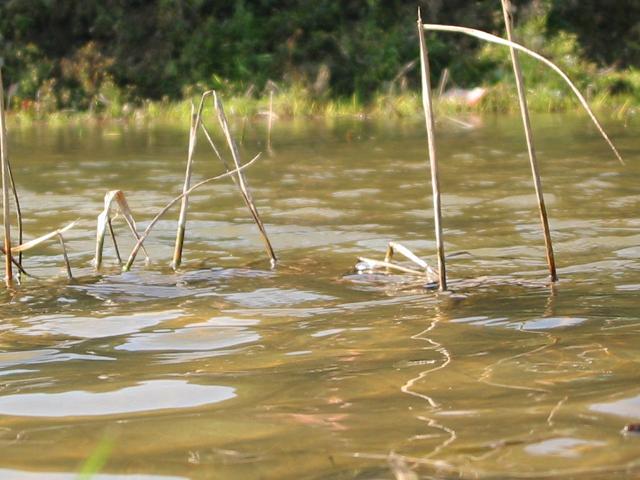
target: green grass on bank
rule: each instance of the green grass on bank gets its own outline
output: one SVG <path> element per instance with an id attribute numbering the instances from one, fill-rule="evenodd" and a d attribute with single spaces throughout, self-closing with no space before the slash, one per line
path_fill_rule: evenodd
<path id="1" fill-rule="evenodd" d="M 182 100 L 145 100 L 132 84 L 118 84 L 109 70 L 115 60 L 104 56 L 97 43 L 90 42 L 61 63 L 61 71 L 71 78 L 57 78 L 55 69 L 46 74 L 43 70 L 47 63 L 37 54 L 35 45 L 27 46 L 20 59 L 29 74 L 16 77 L 9 109 L 9 122 L 14 124 L 118 121 L 149 122 L 184 122 L 189 116 L 191 102 L 197 102 L 201 93 L 214 86 L 219 89 L 228 115 L 239 118 L 253 118 L 266 115 L 270 107 L 265 85 L 256 79 L 266 72 L 255 66 L 245 65 L 248 82 L 237 78 L 212 76 L 211 84 L 180 82 Z M 312 76 L 295 74 L 295 69 L 281 76 L 282 82 L 274 97 L 274 112 L 280 119 L 327 118 L 411 119 L 422 116 L 419 71 L 411 52 L 401 57 L 395 49 L 381 51 L 382 39 L 376 37 L 361 45 L 375 52 L 366 65 L 358 70 L 358 79 L 347 86 L 350 77 L 344 72 L 330 76 L 328 67 L 324 85 Z M 571 79 L 596 111 L 626 120 L 637 114 L 640 107 L 640 70 L 630 62 L 610 62 L 614 67 L 603 68 L 590 59 L 584 39 L 570 31 L 551 28 L 556 1 L 533 2 L 519 11 L 522 15 L 515 32 L 517 40 L 557 64 Z M 509 113 L 518 111 L 513 73 L 508 49 L 494 44 L 472 44 L 452 57 L 442 54 L 458 44 L 466 45 L 460 35 L 433 32 L 428 35 L 434 77 L 438 77 L 444 68 L 451 68 L 451 79 L 446 86 L 483 87 L 488 92 L 478 103 L 435 99 L 436 111 L 445 114 L 457 112 L 492 113 Z M 559 75 L 522 53 L 520 59 L 527 89 L 530 110 L 535 113 L 580 111 L 581 107 Z M 417 41 L 404 32 L 400 37 L 411 44 L 417 56 Z M 339 92 L 358 91 L 352 97 L 342 97 Z M 394 68 L 380 69 L 381 64 L 394 64 Z M 303 46 L 296 45 L 295 54 L 302 54 Z M 433 78 L 434 87 L 438 85 L 438 78 Z M 372 2 L 382 8 L 383 2 Z M 157 93 L 168 95 L 166 90 Z"/>
<path id="2" fill-rule="evenodd" d="M 377 94 L 368 102 L 362 102 L 355 97 L 344 99 L 317 99 L 303 88 L 297 87 L 275 94 L 273 100 L 273 113 L 281 120 L 308 118 L 412 119 L 423 115 L 420 93 L 412 91 L 390 94 Z M 144 123 L 184 123 L 190 116 L 191 102 L 198 103 L 198 96 L 180 101 L 148 101 L 137 107 L 126 104 L 119 107 L 90 112 L 67 110 L 41 113 L 35 105 L 27 109 L 11 109 L 8 113 L 9 124 L 23 126 L 40 123 L 56 125 L 78 122 L 106 122 L 110 121 Z M 472 113 L 512 113 L 519 110 L 514 83 L 506 82 L 487 87 L 487 93 L 478 103 L 471 105 L 460 101 L 434 98 L 435 114 Z M 530 109 L 533 113 L 574 112 L 583 109 L 568 89 L 544 84 L 540 86 L 528 86 L 527 98 Z M 596 112 L 619 119 L 627 119 L 636 115 L 640 108 L 640 102 L 636 96 L 628 92 L 613 94 L 607 91 L 595 92 L 586 89 L 588 101 Z M 227 115 L 237 118 L 252 118 L 269 115 L 269 97 L 258 98 L 242 96 L 222 97 Z"/>

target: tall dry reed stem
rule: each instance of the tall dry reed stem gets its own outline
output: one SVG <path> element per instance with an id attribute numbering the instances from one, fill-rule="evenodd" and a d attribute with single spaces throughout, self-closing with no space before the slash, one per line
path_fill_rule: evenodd
<path id="1" fill-rule="evenodd" d="M 272 137 L 273 115 L 273 93 L 274 95 L 273 89 L 270 89 L 269 96 L 269 114 L 268 118 L 267 141 L 267 148 L 270 153 L 272 152 Z"/>
<path id="2" fill-rule="evenodd" d="M 248 183 L 244 174 L 241 169 L 241 164 L 239 151 L 236 143 L 231 133 L 227 119 L 225 114 L 223 105 L 215 91 L 213 93 L 215 106 L 218 116 L 219 122 L 227 142 L 237 174 L 236 179 L 243 198 L 260 232 L 267 254 L 270 258 L 271 266 L 275 267 L 277 260 L 275 253 L 257 209 L 248 188 Z"/>
<path id="3" fill-rule="evenodd" d="M 517 91 L 527 147 L 535 191 L 537 197 L 540 220 L 542 225 L 546 251 L 546 256 L 551 280 L 554 282 L 558 280 L 556 269 L 555 260 L 549 224 L 544 198 L 541 179 L 538 166 L 526 96 L 523 77 L 521 69 L 517 50 L 511 45 L 510 51 L 516 83 Z M 501 0 L 506 31 L 509 42 L 513 42 L 513 20 L 511 14 L 512 8 L 509 0 Z"/>
<path id="4" fill-rule="evenodd" d="M 183 194 L 188 191 L 190 187 L 193 168 L 193 160 L 197 139 L 197 134 L 201 121 L 202 112 L 205 99 L 214 92 L 208 91 L 202 95 L 197 111 L 193 105 L 191 111 L 191 118 L 189 139 L 188 156 L 184 182 L 183 189 Z M 186 227 L 186 219 L 188 207 L 188 195 L 183 195 L 179 217 L 172 265 L 174 269 L 179 268 L 182 261 L 182 257 Z"/>
<path id="5" fill-rule="evenodd" d="M 1 69 L 0 70 L 0 163 L 2 186 L 3 218 L 4 228 L 4 237 L 5 267 L 5 282 L 8 288 L 13 285 L 13 269 L 11 240 L 10 211 L 9 195 L 10 185 L 10 179 L 8 163 L 8 156 L 7 133 L 5 120 L 4 99 L 4 90 Z"/>
<path id="6" fill-rule="evenodd" d="M 420 9 L 418 9 L 418 17 L 417 24 L 420 48 L 422 95 L 422 100 L 425 117 L 428 147 L 428 153 L 430 165 L 432 189 L 435 229 L 438 263 L 438 270 L 439 288 L 442 292 L 447 289 L 446 266 L 445 261 L 444 246 L 442 236 L 441 205 L 441 200 L 435 140 L 433 111 L 431 93 L 431 85 L 428 53 L 421 16 Z"/>

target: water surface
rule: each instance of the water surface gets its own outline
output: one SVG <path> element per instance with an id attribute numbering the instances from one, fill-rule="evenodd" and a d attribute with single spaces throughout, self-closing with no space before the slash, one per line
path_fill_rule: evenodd
<path id="1" fill-rule="evenodd" d="M 633 128 L 609 122 L 610 132 L 629 162 L 621 167 L 584 117 L 540 116 L 534 123 L 560 278 L 554 287 L 548 286 L 543 244 L 523 141 L 517 118 L 468 117 L 469 129 L 443 119 L 438 126 L 445 238 L 452 292 L 438 293 L 404 275 L 358 274 L 354 269 L 358 255 L 382 259 L 388 240 L 401 241 L 433 264 L 435 246 L 422 123 L 389 124 L 352 121 L 275 124 L 273 153 L 266 154 L 264 124 L 249 122 L 241 150 L 245 160 L 262 150 L 265 154 L 246 174 L 281 263 L 270 270 L 256 230 L 232 182 L 228 178 L 192 195 L 183 268 L 175 273 L 169 268 L 177 211 L 159 223 L 148 243 L 151 263 L 140 260 L 129 273 L 121 274 L 108 239 L 103 272 L 96 274 L 91 267 L 95 222 L 106 190 L 123 189 L 141 228 L 181 189 L 188 133 L 180 128 L 127 125 L 13 128 L 10 147 L 25 214 L 28 239 L 79 218 L 80 224 L 66 235 L 75 281 L 66 281 L 59 245 L 52 242 L 29 255 L 24 264 L 36 277 L 13 291 L 0 293 L 0 478 L 74 479 L 88 457 L 108 443 L 109 453 L 98 477 L 106 480 L 212 478 L 391 478 L 405 467 L 425 478 L 636 478 L 640 437 L 621 433 L 626 424 L 640 420 L 639 350 L 640 234 L 639 145 Z M 196 159 L 196 181 L 221 172 L 222 168 L 201 142 Z M 114 221 L 123 253 L 133 246 L 123 221 Z"/>

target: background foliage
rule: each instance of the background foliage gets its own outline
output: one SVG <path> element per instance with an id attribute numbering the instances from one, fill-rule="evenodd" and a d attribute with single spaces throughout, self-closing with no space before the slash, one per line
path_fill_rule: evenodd
<path id="1" fill-rule="evenodd" d="M 5 0 L 0 3 L 0 55 L 5 61 L 5 83 L 13 97 L 14 107 L 31 108 L 35 105 L 44 112 L 67 108 L 85 110 L 123 109 L 128 103 L 139 105 L 146 99 L 179 99 L 207 87 L 222 89 L 228 93 L 260 95 L 269 79 L 286 86 L 301 86 L 311 96 L 370 100 L 377 93 L 417 86 L 417 73 L 410 63 L 418 57 L 415 31 L 416 1 L 393 0 Z M 640 0 L 517 0 L 520 38 L 530 46 L 560 61 L 581 79 L 609 66 L 614 73 L 603 88 L 639 94 L 634 67 L 640 60 Z M 505 53 L 461 36 L 433 35 L 429 41 L 435 77 L 447 66 L 455 83 L 460 86 L 494 85 L 511 74 Z M 500 0 L 420 0 L 424 21 L 472 26 L 503 35 Z M 625 68 L 629 76 L 614 75 Z"/>

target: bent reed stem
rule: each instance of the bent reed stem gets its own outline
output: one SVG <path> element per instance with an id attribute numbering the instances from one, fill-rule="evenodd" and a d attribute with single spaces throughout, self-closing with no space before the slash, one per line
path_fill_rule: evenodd
<path id="1" fill-rule="evenodd" d="M 258 154 L 249 162 L 236 169 L 224 173 L 217 176 L 206 179 L 192 186 L 189 189 L 173 199 L 153 218 L 140 237 L 133 248 L 125 265 L 122 271 L 129 271 L 134 262 L 138 252 L 151 231 L 160 218 L 164 215 L 180 200 L 202 186 L 213 181 L 229 176 L 231 176 L 243 170 L 251 165 L 259 158 L 261 154 Z"/>
<path id="2" fill-rule="evenodd" d="M 570 79 L 559 67 L 549 60 L 541 55 L 517 43 L 496 36 L 483 31 L 466 27 L 462 27 L 450 25 L 434 24 L 424 24 L 422 29 L 430 31 L 439 31 L 444 32 L 459 33 L 474 37 L 492 43 L 513 48 L 522 52 L 543 63 L 553 70 L 566 82 L 581 104 L 601 135 L 607 143 L 620 163 L 625 166 L 625 162 L 615 146 L 608 136 L 584 97 L 579 90 Z"/>
<path id="3" fill-rule="evenodd" d="M 175 269 L 179 268 L 182 261 L 182 257 L 186 227 L 186 218 L 188 206 L 188 195 L 185 194 L 190 188 L 193 165 L 193 158 L 197 141 L 197 134 L 201 121 L 201 117 L 205 99 L 213 93 L 213 91 L 205 91 L 201 97 L 197 112 L 193 104 L 192 105 L 187 164 L 183 188 L 182 202 L 178 221 L 172 266 Z"/>

